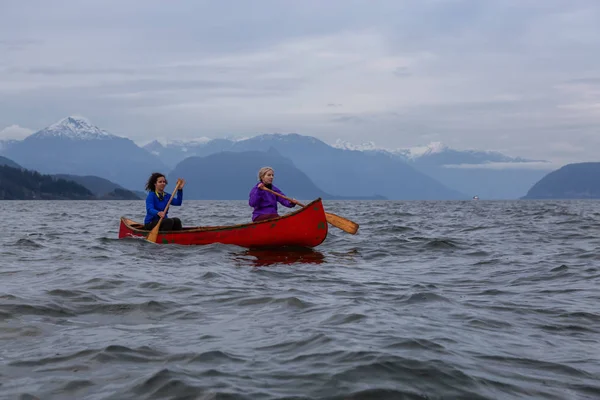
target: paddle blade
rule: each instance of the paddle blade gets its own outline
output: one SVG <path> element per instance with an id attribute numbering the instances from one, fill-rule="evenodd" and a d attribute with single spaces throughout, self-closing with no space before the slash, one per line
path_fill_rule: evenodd
<path id="1" fill-rule="evenodd" d="M 160 225 L 162 221 L 162 218 L 152 230 L 151 230 L 146 239 L 151 242 L 154 243 L 156 243 L 159 231 Z"/>
<path id="2" fill-rule="evenodd" d="M 329 213 L 325 213 L 326 215 L 327 222 L 336 227 L 348 233 L 352 234 L 356 234 L 359 227 L 359 225 L 352 221 L 334 214 Z"/>

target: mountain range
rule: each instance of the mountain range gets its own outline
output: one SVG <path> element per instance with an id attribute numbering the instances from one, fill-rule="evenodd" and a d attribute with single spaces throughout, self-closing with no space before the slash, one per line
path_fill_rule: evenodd
<path id="1" fill-rule="evenodd" d="M 173 180 L 181 176 L 187 177 L 186 188 L 186 198 L 201 199 L 248 199 L 250 190 L 258 181 L 257 173 L 260 168 L 266 165 L 273 167 L 276 176 L 282 176 L 286 178 L 279 187 L 277 179 L 275 183 L 287 196 L 310 200 L 320 197 L 324 199 L 386 199 L 382 196 L 335 196 L 320 189 L 306 174 L 296 167 L 292 161 L 272 148 L 266 152 L 259 151 L 227 152 L 218 153 L 203 157 L 189 157 L 178 164 L 169 174 L 169 179 Z M 205 171 L 209 173 L 201 173 Z"/>
<path id="2" fill-rule="evenodd" d="M 267 151 L 272 149 L 292 161 L 295 166 L 302 171 L 319 187 L 328 193 L 343 197 L 370 196 L 382 196 L 389 199 L 463 199 L 469 196 L 453 190 L 397 158 L 384 155 L 335 148 L 313 137 L 296 134 L 269 134 L 238 141 L 222 139 L 197 144 L 186 148 L 186 153 L 202 157 L 227 152 Z M 161 152 L 157 150 L 157 143 L 152 143 L 154 154 L 161 156 Z"/>
<path id="3" fill-rule="evenodd" d="M 313 137 L 296 134 L 268 134 L 242 140 L 219 139 L 164 143 L 153 141 L 143 147 L 162 159 L 166 165 L 173 165 L 189 156 L 204 156 L 225 151 L 265 150 L 272 147 L 291 160 L 320 186 L 334 193 L 345 195 L 357 190 L 362 194 L 376 194 L 371 188 L 375 185 L 383 188 L 377 193 L 392 199 L 452 199 L 469 198 L 475 194 L 484 199 L 510 199 L 519 198 L 536 182 L 553 169 L 549 166 L 541 169 L 531 169 L 532 164 L 543 165 L 543 161 L 507 156 L 497 152 L 470 150 L 458 151 L 436 142 L 424 147 L 415 149 L 381 149 L 369 144 L 358 146 L 339 141 L 331 146 Z M 500 163 L 506 164 L 511 168 L 495 168 Z"/>
<path id="4" fill-rule="evenodd" d="M 94 126 L 86 119 L 79 117 L 68 117 L 27 137 L 21 141 L 16 141 L 5 147 L 2 151 L 2 155 L 7 156 L 25 168 L 47 174 L 61 174 L 92 175 L 101 177 L 117 183 L 129 189 L 142 190 L 145 181 L 150 172 L 155 169 L 167 169 L 161 160 L 138 146 L 129 139 L 110 134 Z"/>
<path id="5" fill-rule="evenodd" d="M 407 200 L 467 199 L 476 194 L 483 199 L 519 198 L 550 170 L 532 170 L 527 168 L 495 169 L 489 167 L 495 163 L 511 163 L 518 166 L 534 161 L 510 157 L 494 152 L 453 150 L 437 142 L 420 149 L 404 149 L 388 150 L 366 145 L 359 149 L 346 143 L 339 142 L 332 146 L 314 137 L 297 134 L 267 134 L 241 140 L 202 138 L 186 142 L 162 143 L 155 141 L 141 147 L 129 139 L 117 136 L 100 129 L 84 118 L 70 116 L 21 140 L 5 143 L 0 149 L 0 153 L 26 168 L 49 174 L 91 175 L 107 179 L 129 190 L 141 192 L 148 176 L 155 171 L 163 171 L 170 176 L 179 173 L 190 182 L 208 182 L 207 174 L 216 174 L 214 166 L 219 165 L 222 172 L 227 174 L 213 183 L 211 194 L 215 198 L 224 198 L 233 195 L 228 186 L 234 182 L 246 190 L 253 185 L 258 168 L 271 162 L 278 165 L 276 184 L 285 187 L 292 197 L 319 193 L 325 198 L 381 198 Z M 201 191 L 193 195 L 206 199 L 207 194 Z M 245 176 L 244 182 L 237 180 L 238 176 Z M 188 167 L 196 164 L 203 169 Z M 291 168 L 285 173 L 280 169 Z"/>
<path id="6" fill-rule="evenodd" d="M 586 162 L 566 165 L 548 174 L 534 185 L 522 199 L 600 199 L 600 162 Z"/>
<path id="7" fill-rule="evenodd" d="M 521 157 L 510 157 L 495 151 L 467 150 L 458 150 L 452 149 L 440 142 L 433 142 L 425 146 L 411 148 L 389 149 L 379 148 L 372 142 L 355 145 L 345 141 L 338 140 L 333 146 L 350 150 L 358 150 L 370 153 L 377 153 L 399 158 L 423 173 L 462 193 L 475 195 L 483 199 L 512 199 L 519 198 L 524 193 L 536 182 L 552 170 L 549 164 L 543 160 L 526 159 Z"/>

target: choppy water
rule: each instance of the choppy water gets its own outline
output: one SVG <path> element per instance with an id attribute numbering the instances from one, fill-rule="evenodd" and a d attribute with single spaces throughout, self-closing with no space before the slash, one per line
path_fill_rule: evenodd
<path id="1" fill-rule="evenodd" d="M 422 399 L 600 398 L 600 201 L 425 202 L 326 202 L 326 209 L 362 224 L 355 237 L 331 227 L 328 239 L 312 252 L 251 251 L 233 246 L 186 247 L 116 239 L 120 215 L 143 219 L 143 202 L 0 202 L 3 227 L 0 239 L 0 399 L 306 399 Z M 240 223 L 250 218 L 246 203 L 188 201 L 171 211 L 188 225 Z"/>

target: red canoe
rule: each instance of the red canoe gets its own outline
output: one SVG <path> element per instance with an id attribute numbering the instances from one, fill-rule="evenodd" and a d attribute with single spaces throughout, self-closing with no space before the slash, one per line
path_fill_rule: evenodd
<path id="1" fill-rule="evenodd" d="M 247 248 L 270 247 L 314 247 L 320 245 L 326 238 L 328 231 L 328 226 L 322 202 L 319 198 L 296 211 L 274 219 L 258 222 L 226 226 L 184 227 L 182 231 L 160 231 L 156 242 L 165 244 L 196 245 L 205 245 L 214 243 L 231 244 Z M 118 238 L 137 237 L 146 237 L 150 232 L 142 229 L 143 225 L 121 216 L 119 234 Z"/>

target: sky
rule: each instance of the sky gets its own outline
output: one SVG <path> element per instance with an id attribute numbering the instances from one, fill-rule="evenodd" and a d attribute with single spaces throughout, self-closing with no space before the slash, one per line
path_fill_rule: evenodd
<path id="1" fill-rule="evenodd" d="M 340 140 L 358 144 L 370 141 L 383 148 L 407 148 L 439 141 L 453 148 L 501 151 L 505 155 L 547 160 L 556 163 L 600 161 L 600 1 L 594 0 L 235 0 L 204 1 L 116 0 L 0 0 L 0 139 L 21 138 L 72 114 L 84 116 L 101 128 L 142 145 L 155 139 L 187 140 L 202 137 L 246 137 L 267 133 L 297 133 L 316 137 L 330 144 Z"/>

